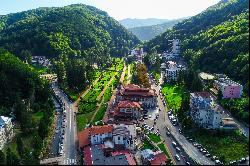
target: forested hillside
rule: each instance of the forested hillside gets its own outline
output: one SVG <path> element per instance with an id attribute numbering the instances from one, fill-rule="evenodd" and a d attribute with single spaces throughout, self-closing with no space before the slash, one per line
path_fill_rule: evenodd
<path id="1" fill-rule="evenodd" d="M 166 31 L 166 29 L 171 28 L 176 24 L 185 19 L 178 19 L 174 20 L 170 20 L 164 23 L 155 25 L 148 26 L 136 27 L 127 29 L 132 32 L 135 35 L 141 40 L 150 40 L 154 38 L 156 36 Z"/>
<path id="2" fill-rule="evenodd" d="M 117 56 L 122 56 L 129 52 L 130 48 L 139 42 L 139 41 L 134 35 L 130 33 L 122 26 L 105 12 L 93 7 L 81 4 L 77 4 L 64 7 L 41 8 L 8 15 L 0 16 L 0 47 L 2 46 L 11 52 L 23 59 L 30 55 L 41 55 L 49 57 L 57 57 L 60 55 L 66 55 L 70 57 L 79 57 L 90 58 L 96 62 L 100 62 L 110 55 Z"/>
<path id="3" fill-rule="evenodd" d="M 248 28 L 249 20 L 249 0 L 224 0 L 209 8 L 203 12 L 195 16 L 181 22 L 174 26 L 172 30 L 168 30 L 161 35 L 156 37 L 147 43 L 145 45 L 146 50 L 150 52 L 150 50 L 155 49 L 159 52 L 167 50 L 170 48 L 169 40 L 176 37 L 182 40 L 182 55 L 188 60 L 189 64 L 196 68 L 204 71 L 222 73 L 226 74 L 233 79 L 245 85 L 245 89 L 248 89 L 247 83 L 248 81 L 249 65 L 248 61 L 249 57 L 249 26 Z"/>
<path id="4" fill-rule="evenodd" d="M 16 57 L 5 50 L 0 49 L 0 86 L 1 84 L 0 93 L 0 116 L 9 116 L 12 111 L 14 116 L 15 126 L 15 133 L 16 137 L 12 141 L 10 145 L 11 149 L 7 149 L 6 160 L 7 164 L 26 164 L 38 164 L 39 159 L 45 151 L 47 144 L 45 140 L 49 133 L 54 115 L 54 109 L 53 104 L 49 90 L 49 86 L 45 81 L 40 79 L 37 72 L 29 65 L 24 63 Z M 29 140 L 31 143 L 23 145 L 23 142 Z M 15 144 L 17 145 L 12 147 L 11 144 Z"/>
<path id="5" fill-rule="evenodd" d="M 92 67 L 95 62 L 100 67 L 108 66 L 112 62 L 110 57 L 121 57 L 127 54 L 132 47 L 140 42 L 140 41 L 137 37 L 127 30 L 115 20 L 113 18 L 109 17 L 107 13 L 94 7 L 81 4 L 76 4 L 63 7 L 40 8 L 13 14 L 9 14 L 4 16 L 0 16 L 0 47 L 4 48 L 20 58 L 21 60 L 30 62 L 31 56 L 45 56 L 50 59 L 51 59 L 53 71 L 57 74 L 59 83 L 67 93 L 78 93 L 91 83 L 94 72 Z"/>

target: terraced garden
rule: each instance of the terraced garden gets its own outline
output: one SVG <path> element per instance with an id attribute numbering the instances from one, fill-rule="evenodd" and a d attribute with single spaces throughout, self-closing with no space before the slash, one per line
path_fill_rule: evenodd
<path id="1" fill-rule="evenodd" d="M 94 84 L 89 87 L 91 88 L 86 95 L 82 96 L 81 97 L 78 108 L 77 121 L 78 131 L 82 130 L 88 122 L 89 123 L 94 123 L 94 122 L 102 120 L 105 113 L 107 106 L 106 102 L 107 103 L 110 99 L 112 95 L 113 90 L 116 86 L 119 81 L 120 74 L 123 69 L 123 60 L 121 60 L 117 58 L 116 60 L 115 58 L 115 64 L 113 64 L 110 68 L 105 71 L 101 72 L 96 72 L 96 76 L 95 77 L 100 79 Z"/>

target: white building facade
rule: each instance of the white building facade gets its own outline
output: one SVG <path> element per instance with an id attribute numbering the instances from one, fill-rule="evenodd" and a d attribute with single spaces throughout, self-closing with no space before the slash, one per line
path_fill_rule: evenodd
<path id="1" fill-rule="evenodd" d="M 14 134 L 13 129 L 13 125 L 11 121 L 11 118 L 3 116 L 0 116 L 0 150 L 5 146 L 3 145 L 12 138 Z"/>
<path id="2" fill-rule="evenodd" d="M 222 109 L 219 105 L 215 103 L 215 99 L 207 92 L 196 92 L 190 94 L 190 113 L 191 117 L 196 124 L 201 127 L 206 128 L 219 129 L 222 124 Z"/>
<path id="3" fill-rule="evenodd" d="M 134 147 L 133 144 L 134 146 L 133 138 L 132 140 L 132 135 L 131 135 L 129 130 L 124 126 L 126 125 L 119 125 L 115 127 L 113 133 L 113 141 L 115 145 L 119 145 L 124 146 L 124 148 Z"/>
<path id="4" fill-rule="evenodd" d="M 165 72 L 163 71 L 164 76 L 167 81 L 168 82 L 172 80 L 172 81 L 176 81 L 179 75 L 179 72 L 182 71 L 186 70 L 186 67 L 182 65 L 177 65 L 177 63 L 173 61 L 167 61 L 166 66 Z"/>

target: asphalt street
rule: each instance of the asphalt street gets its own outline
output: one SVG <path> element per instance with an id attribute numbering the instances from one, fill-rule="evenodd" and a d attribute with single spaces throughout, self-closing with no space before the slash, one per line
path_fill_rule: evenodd
<path id="1" fill-rule="evenodd" d="M 76 144 L 77 138 L 76 133 L 77 135 L 75 114 L 73 108 L 73 103 L 71 102 L 63 91 L 59 89 L 55 82 L 54 84 L 53 82 L 52 86 L 54 90 L 54 91 L 61 99 L 63 103 L 64 107 L 66 111 L 65 133 L 65 137 L 63 142 L 64 146 L 63 157 L 64 161 L 62 162 L 67 165 L 72 165 L 77 164 L 77 154 L 76 149 L 77 149 Z"/>
<path id="2" fill-rule="evenodd" d="M 193 160 L 202 165 L 215 165 L 215 163 L 213 161 L 206 157 L 196 148 L 189 142 L 187 140 L 183 135 L 179 133 L 179 129 L 177 126 L 173 126 L 169 119 L 165 110 L 167 110 L 167 107 L 164 106 L 159 93 L 160 87 L 156 85 L 151 80 L 152 84 L 151 88 L 156 90 L 156 92 L 158 96 L 158 106 L 161 111 L 159 111 L 159 119 L 158 119 L 156 124 L 159 129 L 161 135 L 165 140 L 173 155 L 178 154 L 176 150 L 173 146 L 172 143 L 172 139 L 166 135 L 166 126 L 169 127 L 172 136 L 177 140 L 177 144 L 179 144 L 184 150 Z M 184 165 L 186 160 L 187 160 L 186 156 L 184 157 L 183 157 L 180 155 L 179 155 L 181 159 L 180 161 L 176 161 L 176 164 L 183 165 Z"/>

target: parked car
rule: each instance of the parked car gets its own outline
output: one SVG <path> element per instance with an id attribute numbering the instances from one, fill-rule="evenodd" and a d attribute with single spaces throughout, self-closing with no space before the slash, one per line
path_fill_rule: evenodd
<path id="1" fill-rule="evenodd" d="M 148 118 L 151 118 L 153 116 L 149 115 Z"/>
<path id="2" fill-rule="evenodd" d="M 182 130 L 180 128 L 179 131 L 180 135 L 182 132 Z"/>
<path id="3" fill-rule="evenodd" d="M 198 143 L 194 142 L 193 141 L 193 146 L 197 147 Z"/>
<path id="4" fill-rule="evenodd" d="M 222 164 L 220 160 L 215 160 L 215 164 L 218 165 Z"/>
<path id="5" fill-rule="evenodd" d="M 169 137 L 170 133 L 169 130 L 168 132 L 167 130 L 166 135 L 168 135 Z"/>
<path id="6" fill-rule="evenodd" d="M 181 151 L 179 147 L 176 146 L 177 153 L 178 152 L 180 152 Z"/>
<path id="7" fill-rule="evenodd" d="M 170 130 L 167 126 L 166 129 L 167 131 L 171 131 Z"/>
<path id="8" fill-rule="evenodd" d="M 205 154 L 206 157 L 210 157 L 211 156 L 210 153 Z"/>
<path id="9" fill-rule="evenodd" d="M 236 165 L 237 163 L 237 161 L 233 160 L 235 161 L 232 161 L 228 164 L 232 165 Z"/>
<path id="10" fill-rule="evenodd" d="M 177 146 L 176 142 L 173 141 L 172 144 L 175 146 Z"/>
<path id="11" fill-rule="evenodd" d="M 180 158 L 178 154 L 176 154 L 175 157 L 179 162 L 180 160 Z"/>
<path id="12" fill-rule="evenodd" d="M 186 165 L 191 165 L 190 162 L 186 161 Z"/>

